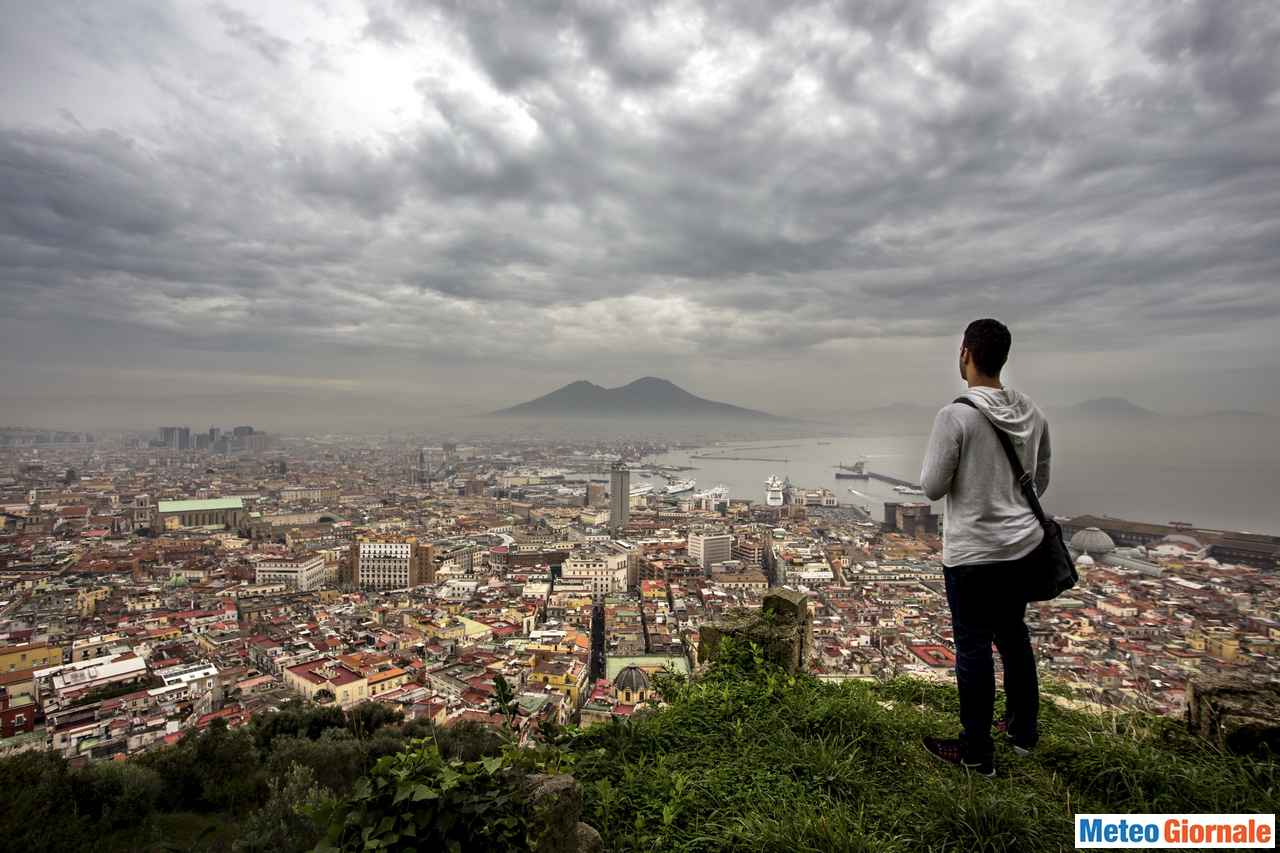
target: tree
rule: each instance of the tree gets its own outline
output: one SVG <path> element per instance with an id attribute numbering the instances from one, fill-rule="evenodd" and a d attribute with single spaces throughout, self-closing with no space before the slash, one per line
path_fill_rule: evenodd
<path id="1" fill-rule="evenodd" d="M 77 812 L 74 778 L 66 761 L 60 755 L 38 752 L 27 752 L 0 760 L 0 786 L 4 799 L 0 812 L 0 833 L 6 849 L 23 850 L 35 853 L 84 849 L 92 844 L 93 840 L 89 818 Z"/>
<path id="2" fill-rule="evenodd" d="M 292 737 L 283 737 L 276 740 L 271 755 L 266 761 L 270 778 L 279 779 L 286 775 L 293 766 L 300 765 L 306 767 L 320 786 L 343 795 L 370 767 L 365 743 L 352 738 L 346 730 L 327 731 L 326 736 L 314 741 Z M 339 733 L 346 739 L 339 739 L 329 736 Z"/>
<path id="3" fill-rule="evenodd" d="M 277 853 L 281 851 L 300 851 L 312 849 L 320 839 L 323 828 L 312 815 L 332 797 L 329 792 L 317 784 L 314 773 L 306 766 L 294 762 L 287 772 L 270 780 L 268 800 L 263 807 L 251 813 L 243 823 L 233 848 L 238 853 Z"/>
<path id="4" fill-rule="evenodd" d="M 203 776 L 202 799 L 210 808 L 235 812 L 247 805 L 258 797 L 262 782 L 258 772 L 259 764 L 252 737 L 245 730 L 230 731 L 223 719 L 215 719 L 196 743 L 193 762 Z"/>
<path id="5" fill-rule="evenodd" d="M 494 680 L 495 692 L 494 696 L 498 711 L 506 718 L 509 726 L 514 727 L 515 718 L 518 712 L 518 707 L 513 690 L 502 675 L 498 673 Z"/>
<path id="6" fill-rule="evenodd" d="M 77 771 L 78 791 L 77 801 L 81 813 L 98 821 L 99 827 L 113 829 L 136 826 L 145 821 L 158 808 L 163 790 L 163 780 L 157 771 L 134 762 L 99 762 Z"/>
<path id="7" fill-rule="evenodd" d="M 347 728 L 358 738 L 366 738 L 371 736 L 379 729 L 385 726 L 400 724 L 403 720 L 403 712 L 384 703 L 372 702 L 364 702 L 347 712 Z"/>

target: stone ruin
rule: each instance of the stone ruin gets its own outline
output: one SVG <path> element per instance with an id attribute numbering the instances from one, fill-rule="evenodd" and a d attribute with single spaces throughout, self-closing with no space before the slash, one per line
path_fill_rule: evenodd
<path id="1" fill-rule="evenodd" d="M 803 671 L 813 649 L 812 621 L 808 609 L 807 596 L 801 592 L 785 589 L 774 589 L 766 593 L 760 609 L 737 609 L 729 611 L 720 619 L 713 623 L 700 626 L 697 656 L 699 665 L 705 664 L 714 658 L 722 640 L 727 637 L 744 642 L 753 642 L 760 646 L 766 659 L 792 673 Z"/>
<path id="2" fill-rule="evenodd" d="M 1239 754 L 1280 753 L 1280 683 L 1258 681 L 1242 675 L 1212 675 L 1192 679 L 1186 689 L 1186 719 L 1190 730 L 1225 750 Z"/>

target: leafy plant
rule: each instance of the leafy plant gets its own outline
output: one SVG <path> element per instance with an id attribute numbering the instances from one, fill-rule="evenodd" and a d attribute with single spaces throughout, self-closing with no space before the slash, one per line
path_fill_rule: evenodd
<path id="1" fill-rule="evenodd" d="M 514 692 L 507 681 L 501 674 L 497 674 L 494 679 L 495 694 L 494 699 L 498 710 L 507 720 L 508 727 L 514 727 L 515 718 L 518 712 L 518 704 L 515 700 Z"/>
<path id="2" fill-rule="evenodd" d="M 331 803 L 331 794 L 316 783 L 315 774 L 306 766 L 294 763 L 286 773 L 271 780 L 267 802 L 248 816 L 241 827 L 233 848 L 238 853 L 273 853 L 280 850 L 307 849 L 313 846 L 320 840 L 323 828 L 317 817 Z"/>
<path id="3" fill-rule="evenodd" d="M 433 741 L 414 741 L 406 752 L 380 759 L 367 777 L 357 782 L 351 794 L 328 810 L 328 829 L 318 851 L 447 849 L 452 850 L 522 850 L 531 847 L 524 810 L 523 779 L 530 769 L 544 766 L 535 753 L 523 754 L 512 747 L 503 754 L 472 761 L 444 758 Z"/>

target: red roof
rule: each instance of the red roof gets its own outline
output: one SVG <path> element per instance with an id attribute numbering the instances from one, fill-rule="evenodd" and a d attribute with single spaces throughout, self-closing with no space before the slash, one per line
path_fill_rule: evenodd
<path id="1" fill-rule="evenodd" d="M 955 655 L 943 646 L 932 644 L 928 645 L 914 645 L 910 647 L 911 652 L 927 664 L 934 667 L 954 667 L 956 660 Z"/>

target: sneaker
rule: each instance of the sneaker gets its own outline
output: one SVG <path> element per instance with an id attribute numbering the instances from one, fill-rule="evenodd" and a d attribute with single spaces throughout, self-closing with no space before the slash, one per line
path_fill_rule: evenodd
<path id="1" fill-rule="evenodd" d="M 1011 746 L 1015 754 L 1022 758 L 1031 755 L 1032 747 L 1027 747 L 1021 746 L 1014 742 L 1009 732 L 1008 720 L 1002 719 L 994 723 L 995 730 L 1006 738 Z"/>
<path id="2" fill-rule="evenodd" d="M 924 737 L 923 742 L 926 751 L 940 760 L 976 773 L 981 776 L 992 779 L 995 775 L 993 762 L 990 758 L 978 762 L 966 760 L 963 755 L 961 742 L 956 739 L 942 739 L 930 737 Z"/>

